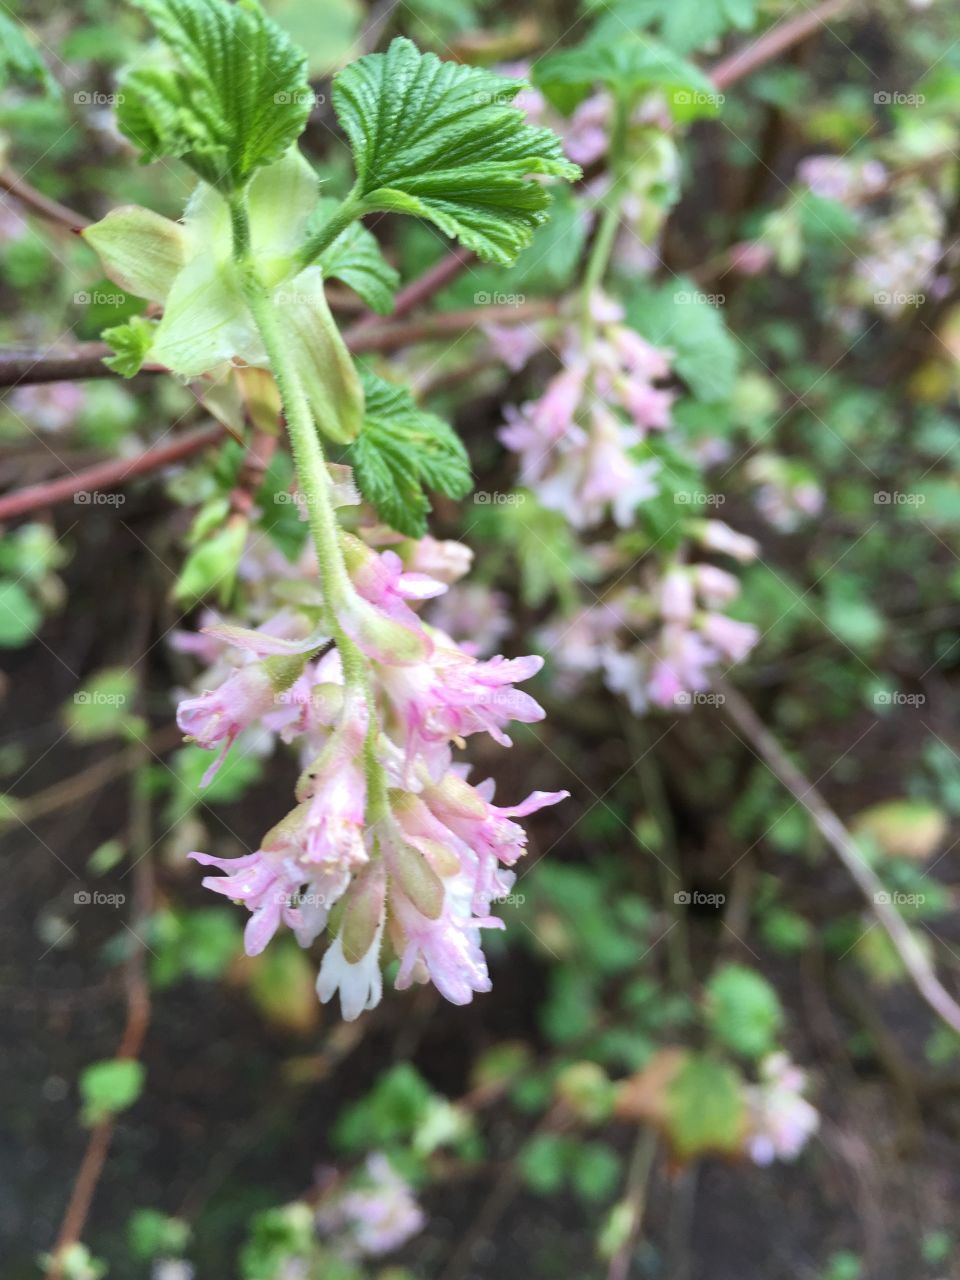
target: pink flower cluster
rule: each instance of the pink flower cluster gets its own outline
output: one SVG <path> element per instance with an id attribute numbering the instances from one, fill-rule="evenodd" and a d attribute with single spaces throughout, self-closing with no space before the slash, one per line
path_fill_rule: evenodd
<path id="1" fill-rule="evenodd" d="M 790 1061 L 785 1053 L 779 1052 L 768 1056 L 760 1065 L 760 1083 L 746 1087 L 748 1121 L 745 1148 L 751 1159 L 760 1166 L 767 1166 L 777 1159 L 788 1161 L 795 1159 L 819 1126 L 820 1117 L 815 1107 L 803 1097 L 807 1082 L 806 1073 Z"/>
<path id="2" fill-rule="evenodd" d="M 505 409 L 506 424 L 498 434 L 503 444 L 520 455 L 520 478 L 546 508 L 563 512 L 575 528 L 597 527 L 611 514 L 620 528 L 632 525 L 636 506 L 658 493 L 654 480 L 660 465 L 654 458 L 642 456 L 642 445 L 649 432 L 668 428 L 674 392 L 655 385 L 670 376 L 669 358 L 624 324 L 620 305 L 597 293 L 591 303 L 593 330 L 585 342 L 581 327 L 570 326 L 561 353 L 563 369 L 550 380 L 540 399 Z"/>
<path id="3" fill-rule="evenodd" d="M 317 1212 L 317 1224 L 322 1234 L 332 1240 L 340 1257 L 379 1257 L 400 1247 L 425 1226 L 426 1218 L 409 1185 L 382 1152 L 375 1152 L 367 1158 L 360 1184 L 339 1189 L 333 1197 L 322 1202 Z"/>
<path id="4" fill-rule="evenodd" d="M 686 709 L 711 687 L 714 667 L 742 662 L 760 638 L 756 626 L 729 618 L 722 610 L 739 594 L 739 580 L 732 574 L 712 564 L 677 565 L 669 568 L 661 579 L 645 590 L 628 585 L 569 619 L 554 624 L 544 636 L 562 680 L 572 686 L 590 672 L 601 672 L 606 686 L 626 699 L 634 713 L 640 715 L 652 707 Z M 744 552 L 750 540 L 729 544 Z"/>
<path id="5" fill-rule="evenodd" d="M 474 734 L 485 733 L 507 747 L 509 721 L 531 723 L 544 715 L 535 699 L 514 687 L 541 669 L 540 656 L 480 660 L 420 618 L 413 605 L 439 595 L 470 563 L 464 548 L 427 539 L 380 551 L 344 534 L 351 589 L 330 607 L 317 594 L 311 621 L 310 592 L 301 590 L 304 610 L 284 609 L 254 630 L 215 624 L 205 634 L 237 652 L 239 665 L 217 686 L 179 704 L 178 724 L 201 747 L 221 750 L 209 779 L 241 732 L 255 729 L 297 743 L 303 767 L 292 810 L 265 835 L 258 850 L 236 859 L 193 853 L 192 858 L 225 874 L 205 878 L 204 885 L 247 907 L 246 951 L 259 954 L 282 924 L 307 948 L 328 928 L 332 935 L 320 967 L 316 990 L 324 1002 L 339 991 L 344 1018 L 352 1019 L 381 1000 L 383 963 L 391 954 L 400 961 L 396 987 L 431 980 L 446 998 L 461 1005 L 491 987 L 479 930 L 504 927 L 490 909 L 514 882 L 511 868 L 525 851 L 525 830 L 514 820 L 563 799 L 567 792 L 534 792 L 517 806 L 495 806 L 492 783 L 471 786 L 452 752 Z"/>

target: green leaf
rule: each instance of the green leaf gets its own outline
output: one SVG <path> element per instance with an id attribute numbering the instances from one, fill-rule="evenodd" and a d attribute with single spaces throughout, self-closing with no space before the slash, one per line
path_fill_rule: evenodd
<path id="1" fill-rule="evenodd" d="M 469 493 L 472 483 L 468 454 L 452 428 L 436 416 L 420 409 L 407 389 L 386 382 L 365 369 L 362 374 L 366 405 L 364 427 L 348 451 L 348 461 L 354 466 L 357 483 L 364 497 L 376 508 L 381 518 L 397 531 L 411 537 L 421 537 L 426 530 L 426 517 L 431 508 L 423 489 L 430 489 L 457 500 Z"/>
<path id="2" fill-rule="evenodd" d="M 621 31 L 595 35 L 580 45 L 552 54 L 537 63 L 533 72 L 534 82 L 562 109 L 570 109 L 596 86 L 603 85 L 627 103 L 633 103 L 642 93 L 659 89 L 665 94 L 673 112 L 680 120 L 715 114 L 719 104 L 716 87 L 704 73 L 660 43 L 642 35 Z"/>
<path id="3" fill-rule="evenodd" d="M 731 29 L 750 30 L 756 22 L 757 0 L 623 0 L 601 20 L 598 30 L 611 35 L 622 34 L 625 26 L 632 29 L 642 26 L 655 27 L 662 38 L 670 48 L 680 53 L 695 51 L 715 42 Z"/>
<path id="4" fill-rule="evenodd" d="M 131 378 L 139 372 L 153 343 L 157 324 L 141 316 L 134 316 L 126 323 L 105 329 L 101 335 L 104 341 L 110 345 L 115 354 L 103 358 L 103 364 L 126 378 Z"/>
<path id="5" fill-rule="evenodd" d="M 555 1194 L 562 1187 L 573 1153 L 575 1162 L 578 1148 L 570 1139 L 554 1134 L 544 1133 L 536 1136 L 522 1149 L 518 1161 L 518 1167 L 525 1183 L 534 1191 L 543 1195 Z"/>
<path id="6" fill-rule="evenodd" d="M 19 582 L 12 580 L 1 580 L 0 585 L 0 647 L 7 648 L 21 647 L 33 639 L 42 620 L 42 613 L 28 593 Z"/>
<path id="7" fill-rule="evenodd" d="M 181 157 L 201 178 L 226 194 L 241 189 L 258 169 L 279 159 L 304 129 L 314 99 L 307 80 L 305 56 L 253 0 L 133 0 L 145 12 L 175 59 L 175 66 L 161 65 L 132 71 L 122 83 L 123 98 L 118 109 L 118 123 L 123 133 L 144 152 L 145 160 Z"/>
<path id="8" fill-rule="evenodd" d="M 92 1064 L 81 1073 L 79 1084 L 81 1097 L 84 1103 L 83 1118 L 86 1125 L 94 1124 L 133 1105 L 141 1094 L 146 1070 L 141 1062 L 131 1059 L 119 1058 Z"/>
<path id="9" fill-rule="evenodd" d="M 96 741 L 120 734 L 130 724 L 136 683 L 135 677 L 131 671 L 118 667 L 102 669 L 88 681 L 84 687 L 76 691 L 65 712 L 65 719 L 71 736 L 78 742 Z"/>
<path id="10" fill-rule="evenodd" d="M 355 194 L 365 209 L 405 213 L 427 219 L 485 259 L 508 265 L 529 242 L 535 228 L 545 220 L 550 197 L 544 185 L 529 178 L 534 174 L 576 179 L 581 170 L 563 157 L 559 138 L 549 129 L 531 127 L 512 101 L 524 85 L 481 69 L 439 60 L 433 53 L 421 54 L 409 40 L 397 37 L 384 54 L 370 54 L 342 70 L 334 81 L 333 104 L 354 151 L 357 176 Z"/>
<path id="11" fill-rule="evenodd" d="M 384 260 L 376 238 L 360 222 L 352 224 L 336 238 L 318 260 L 323 276 L 336 278 L 351 288 L 372 309 L 380 314 L 387 314 L 392 310 L 394 295 L 399 283 L 398 273 Z M 324 221 L 338 206 L 338 202 L 328 197 L 320 201 L 318 207 Z"/>
<path id="12" fill-rule="evenodd" d="M 609 1145 L 599 1142 L 587 1142 L 578 1146 L 576 1159 L 571 1168 L 571 1179 L 574 1189 L 583 1200 L 596 1203 L 606 1199 L 614 1192 L 620 1177 L 621 1162 L 616 1152 Z"/>
<path id="13" fill-rule="evenodd" d="M 138 1259 L 149 1260 L 158 1257 L 176 1257 L 182 1254 L 189 1243 L 191 1232 L 189 1225 L 181 1219 L 170 1217 L 154 1209 L 144 1208 L 136 1211 L 131 1217 L 128 1227 L 128 1238 L 132 1252 Z"/>
<path id="14" fill-rule="evenodd" d="M 703 1055 L 690 1055 L 667 1087 L 665 1117 L 672 1148 L 679 1159 L 686 1160 L 711 1152 L 732 1154 L 739 1149 L 742 1127 L 744 1107 L 741 1090 L 741 1079 L 735 1068 Z"/>
<path id="15" fill-rule="evenodd" d="M 30 41 L 24 28 L 5 12 L 0 11 L 0 88 L 4 88 L 12 82 L 25 83 L 37 82 L 49 93 L 54 93 L 56 83 L 39 54 Z"/>
<path id="16" fill-rule="evenodd" d="M 652 344 L 669 349 L 674 353 L 673 367 L 698 400 L 713 403 L 727 399 L 733 393 L 739 358 L 738 346 L 728 331 L 720 311 L 708 302 L 691 281 L 679 278 L 656 289 L 638 292 L 627 306 L 627 321 Z"/>
<path id="17" fill-rule="evenodd" d="M 748 1058 L 758 1059 L 774 1048 L 776 1036 L 782 1022 L 782 1009 L 776 992 L 766 979 L 752 969 L 737 964 L 728 964 L 717 971 L 707 984 L 707 1017 L 712 1031 L 727 1048 Z"/>

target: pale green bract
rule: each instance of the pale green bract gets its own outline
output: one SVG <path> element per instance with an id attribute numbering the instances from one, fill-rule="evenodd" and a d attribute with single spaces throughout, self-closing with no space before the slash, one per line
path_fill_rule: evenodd
<path id="1" fill-rule="evenodd" d="M 559 139 L 551 130 L 530 126 L 512 101 L 524 84 L 477 68 L 440 60 L 433 53 L 421 54 L 410 40 L 396 38 L 386 53 L 368 55 L 340 71 L 333 86 L 333 107 L 352 145 L 358 177 L 354 193 L 364 211 L 393 211 L 425 218 L 485 259 L 509 265 L 529 242 L 536 227 L 545 220 L 550 191 L 529 175 L 549 175 L 575 180 L 581 171 L 563 156 Z"/>
<path id="2" fill-rule="evenodd" d="M 257 170 L 278 160 L 303 131 L 313 100 L 306 74 L 306 59 L 284 32 L 264 14 L 256 0 L 227 4 L 220 0 L 132 0 L 148 17 L 175 60 L 134 70 L 122 81 L 118 110 L 119 129 L 151 160 L 180 157 L 205 181 L 225 194 L 242 189 Z"/>
<path id="3" fill-rule="evenodd" d="M 107 333 L 117 353 L 114 368 L 130 377 L 146 358 L 190 379 L 219 369 L 233 361 L 268 368 L 266 353 L 244 299 L 238 265 L 234 262 L 229 210 L 225 200 L 211 186 L 201 183 L 189 200 L 182 226 L 145 209 L 128 206 L 113 211 L 82 234 L 98 252 L 109 276 L 127 290 L 164 306 L 164 311 L 147 347 L 143 318 Z M 296 366 L 319 428 L 334 441 L 345 444 L 356 436 L 362 423 L 363 394 L 355 368 L 326 304 L 321 267 L 296 270 L 296 253 L 317 203 L 317 178 L 295 146 L 278 162 L 257 172 L 249 186 L 248 203 L 251 250 L 264 283 L 270 288 L 288 350 Z"/>

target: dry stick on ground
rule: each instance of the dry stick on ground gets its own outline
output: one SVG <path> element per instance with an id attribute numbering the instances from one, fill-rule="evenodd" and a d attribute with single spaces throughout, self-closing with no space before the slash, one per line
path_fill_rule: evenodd
<path id="1" fill-rule="evenodd" d="M 862 892 L 878 921 L 886 932 L 918 991 L 933 1011 L 956 1032 L 960 1033 L 960 1006 L 943 986 L 912 931 L 899 912 L 891 903 L 883 882 L 866 862 L 854 839 L 820 794 L 793 763 L 744 698 L 727 681 L 720 681 L 717 686 L 724 698 L 722 709 L 774 775 L 808 813 L 825 840 L 838 856 Z"/>

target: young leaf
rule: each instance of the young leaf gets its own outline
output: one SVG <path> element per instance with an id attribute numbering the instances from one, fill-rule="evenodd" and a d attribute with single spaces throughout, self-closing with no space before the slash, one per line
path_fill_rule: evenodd
<path id="1" fill-rule="evenodd" d="M 334 81 L 333 104 L 353 149 L 357 173 L 356 195 L 366 211 L 393 211 L 423 217 L 488 260 L 508 265 L 529 242 L 535 227 L 545 220 L 550 195 L 543 185 L 529 179 L 533 173 L 576 179 L 581 170 L 563 157 L 560 141 L 551 130 L 529 126 L 512 101 L 524 85 L 481 69 L 439 60 L 433 53 L 421 54 L 409 40 L 397 37 L 384 54 L 370 54 L 342 70 Z"/>
<path id="2" fill-rule="evenodd" d="M 318 263 L 325 278 L 331 277 L 340 280 L 350 288 L 372 309 L 380 314 L 387 314 L 392 310 L 394 294 L 399 283 L 398 273 L 383 258 L 376 238 L 358 221 L 347 227 L 319 257 Z M 337 201 L 325 197 L 318 204 L 321 216 L 326 217 L 337 207 Z"/>
<path id="3" fill-rule="evenodd" d="M 612 11 L 607 11 L 598 26 L 597 31 L 615 37 L 622 33 L 625 25 L 631 29 L 647 26 L 655 26 L 660 36 L 671 49 L 684 54 L 705 48 L 734 28 L 749 31 L 756 21 L 757 0 L 622 0 Z"/>
<path id="4" fill-rule="evenodd" d="M 362 375 L 365 397 L 365 419 L 362 431 L 350 447 L 348 459 L 354 467 L 359 489 L 387 524 L 409 537 L 421 537 L 426 529 L 426 517 L 431 508 L 423 489 L 428 488 L 452 498 L 463 498 L 472 486 L 469 458 L 454 431 L 439 418 L 418 408 L 408 390 L 395 386 L 364 369 Z"/>
<path id="5" fill-rule="evenodd" d="M 40 83 L 48 94 L 52 94 L 57 86 L 44 62 L 28 38 L 23 26 L 0 10 L 0 88 L 4 88 L 11 82 L 25 83 L 34 82 Z"/>
<path id="6" fill-rule="evenodd" d="M 712 1031 L 727 1048 L 748 1058 L 760 1058 L 775 1047 L 776 1036 L 783 1019 L 782 1009 L 776 992 L 763 976 L 754 970 L 737 964 L 728 964 L 716 971 L 707 984 L 707 1019 Z"/>
<path id="7" fill-rule="evenodd" d="M 133 316 L 128 322 L 103 330 L 102 337 L 113 349 L 114 354 L 104 358 L 104 364 L 124 377 L 129 378 L 139 372 L 153 342 L 156 324 L 141 316 Z"/>
<path id="8" fill-rule="evenodd" d="M 83 1121 L 90 1126 L 135 1104 L 142 1091 L 145 1069 L 142 1063 L 133 1059 L 117 1058 L 95 1063 L 85 1068 L 80 1077 L 79 1086 L 84 1105 L 83 1110 Z"/>
<path id="9" fill-rule="evenodd" d="M 625 101 L 632 102 L 642 93 L 656 89 L 665 92 L 674 114 L 683 120 L 717 112 L 717 93 L 712 81 L 694 65 L 653 39 L 623 31 L 605 38 L 592 37 L 581 45 L 552 54 L 537 63 L 534 69 L 534 83 L 562 108 L 572 107 L 598 85 L 603 85 Z"/>
<path id="10" fill-rule="evenodd" d="M 279 159 L 304 129 L 313 101 L 306 75 L 306 60 L 286 34 L 264 14 L 257 0 L 133 0 L 145 12 L 174 57 L 176 64 L 134 70 L 123 82 L 117 118 L 121 131 L 151 159 L 181 157 L 201 178 L 226 194 L 242 187 L 256 170 Z"/>

